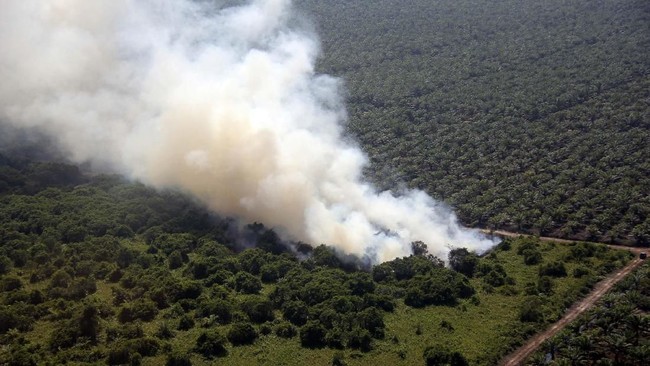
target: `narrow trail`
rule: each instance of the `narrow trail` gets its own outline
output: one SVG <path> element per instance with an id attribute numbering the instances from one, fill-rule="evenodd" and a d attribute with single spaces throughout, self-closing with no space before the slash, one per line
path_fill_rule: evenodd
<path id="1" fill-rule="evenodd" d="M 628 250 L 635 254 L 636 258 L 622 268 L 611 274 L 595 285 L 592 291 L 584 298 L 573 305 L 561 318 L 546 329 L 538 333 L 527 341 L 525 344 L 502 359 L 499 365 L 504 366 L 510 366 L 523 365 L 527 358 L 539 348 L 543 342 L 557 334 L 566 326 L 591 307 L 617 283 L 636 268 L 640 266 L 644 261 L 639 259 L 638 255 L 648 249 L 605 244 L 614 249 Z M 494 231 L 482 230 L 483 232 L 494 235 L 506 237 L 511 237 L 530 236 L 522 234 L 504 231 Z M 562 239 L 546 237 L 538 238 L 543 241 L 550 241 L 560 243 L 571 243 L 575 241 Z"/>

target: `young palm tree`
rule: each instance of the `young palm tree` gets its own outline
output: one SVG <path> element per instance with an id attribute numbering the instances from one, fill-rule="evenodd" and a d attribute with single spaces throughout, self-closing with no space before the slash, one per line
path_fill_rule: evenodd
<path id="1" fill-rule="evenodd" d="M 621 364 L 624 358 L 628 353 L 628 351 L 631 347 L 631 344 L 627 340 L 625 336 L 617 333 L 612 333 L 605 336 L 604 341 L 609 350 L 614 357 L 614 364 L 618 365 Z"/>
<path id="2" fill-rule="evenodd" d="M 642 337 L 644 333 L 647 334 L 650 327 L 650 317 L 639 314 L 633 313 L 626 317 L 625 322 L 627 326 L 627 337 L 631 342 L 632 345 L 637 346 L 641 337 Z"/>
<path id="3" fill-rule="evenodd" d="M 588 332 L 582 332 L 584 333 L 572 339 L 572 345 L 575 352 L 580 354 L 588 358 L 592 355 L 594 348 L 594 339 L 592 335 Z"/>
<path id="4" fill-rule="evenodd" d="M 587 364 L 587 358 L 585 353 L 579 348 L 573 346 L 569 346 L 562 352 L 563 356 L 563 359 L 567 360 L 571 366 L 579 366 Z"/>

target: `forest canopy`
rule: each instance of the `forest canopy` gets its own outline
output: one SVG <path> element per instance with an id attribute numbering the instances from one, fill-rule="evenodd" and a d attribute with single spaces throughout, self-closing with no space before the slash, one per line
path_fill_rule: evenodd
<path id="1" fill-rule="evenodd" d="M 349 131 L 372 157 L 368 175 L 386 189 L 402 183 L 421 189 L 453 206 L 465 225 L 509 229 L 559 237 L 650 245 L 650 20 L 650 4 L 644 0 L 550 1 L 409 0 L 403 1 L 381 0 L 370 2 L 339 0 L 324 2 L 301 0 L 297 5 L 314 18 L 324 48 L 318 70 L 341 77 L 348 91 Z"/>

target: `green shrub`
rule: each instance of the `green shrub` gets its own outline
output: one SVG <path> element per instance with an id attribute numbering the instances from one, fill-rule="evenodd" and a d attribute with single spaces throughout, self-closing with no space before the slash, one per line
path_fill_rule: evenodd
<path id="1" fill-rule="evenodd" d="M 168 353 L 167 359 L 165 365 L 168 366 L 192 366 L 192 364 L 190 358 L 188 354 L 175 351 L 169 354 Z"/>
<path id="2" fill-rule="evenodd" d="M 6 256 L 1 254 L 0 259 L 0 275 L 3 275 L 10 272 L 13 264 L 11 260 Z"/>
<path id="3" fill-rule="evenodd" d="M 339 327 L 335 327 L 327 331 L 326 335 L 324 340 L 327 345 L 331 348 L 341 349 L 344 348 L 345 340 L 345 335 L 343 330 Z"/>
<path id="4" fill-rule="evenodd" d="M 120 339 L 132 339 L 139 338 L 144 336 L 144 331 L 140 323 L 138 322 L 132 324 L 130 323 L 124 324 L 116 328 L 106 328 L 107 341 L 111 342 Z"/>
<path id="5" fill-rule="evenodd" d="M 498 250 L 504 251 L 508 251 L 510 250 L 512 245 L 511 243 L 511 239 L 507 238 L 505 238 L 497 247 Z"/>
<path id="6" fill-rule="evenodd" d="M 169 339 L 174 338 L 175 334 L 173 330 L 169 325 L 170 324 L 166 322 L 162 322 L 159 326 L 155 334 L 157 338 L 164 339 Z"/>
<path id="7" fill-rule="evenodd" d="M 282 309 L 284 318 L 288 320 L 292 323 L 296 325 L 300 326 L 304 325 L 307 321 L 309 316 L 309 310 L 306 304 L 301 301 L 298 300 L 294 301 L 285 302 Z"/>
<path id="8" fill-rule="evenodd" d="M 143 356 L 152 357 L 150 356 L 155 356 L 160 348 L 160 343 L 157 339 L 148 337 L 138 338 L 127 341 L 128 348 L 138 353 Z"/>
<path id="9" fill-rule="evenodd" d="M 158 312 L 158 309 L 155 303 L 149 299 L 143 298 L 137 300 L 130 305 L 124 306 L 118 315 L 118 320 L 123 323 L 130 322 L 137 320 L 150 321 L 154 319 Z"/>
<path id="10" fill-rule="evenodd" d="M 127 346 L 123 345 L 117 345 L 109 350 L 107 361 L 107 365 L 122 365 L 129 364 L 131 360 L 132 355 L 131 351 Z"/>
<path id="11" fill-rule="evenodd" d="M 2 291 L 6 292 L 13 291 L 19 289 L 23 287 L 23 284 L 20 278 L 13 276 L 6 276 L 0 280 L 0 291 Z"/>
<path id="12" fill-rule="evenodd" d="M 233 281 L 233 286 L 236 291 L 247 294 L 258 294 L 262 288 L 262 284 L 259 278 L 247 272 L 239 272 L 234 276 Z"/>
<path id="13" fill-rule="evenodd" d="M 274 333 L 278 336 L 284 338 L 293 338 L 297 333 L 297 328 L 290 323 L 288 322 L 282 322 L 277 325 L 276 325 L 274 329 Z"/>
<path id="14" fill-rule="evenodd" d="M 78 300 L 82 299 L 88 295 L 95 293 L 97 289 L 95 280 L 91 278 L 79 278 L 74 280 L 73 280 L 69 287 L 63 293 L 65 298 L 72 300 Z"/>
<path id="15" fill-rule="evenodd" d="M 325 341 L 326 329 L 317 321 L 309 321 L 300 328 L 300 340 L 303 347 L 312 348 L 316 348 L 325 346 Z"/>
<path id="16" fill-rule="evenodd" d="M 372 346 L 372 337 L 370 333 L 366 329 L 356 328 L 349 333 L 348 338 L 348 347 L 361 350 L 367 352 L 371 350 Z"/>
<path id="17" fill-rule="evenodd" d="M 438 345 L 435 346 L 431 346 L 426 348 L 423 355 L 425 362 L 426 366 L 467 366 L 470 364 L 468 362 L 462 354 L 458 352 L 453 352 L 448 349 Z"/>
<path id="18" fill-rule="evenodd" d="M 454 331 L 454 328 L 452 324 L 448 321 L 443 319 L 440 323 L 439 326 L 447 331 L 452 332 Z"/>
<path id="19" fill-rule="evenodd" d="M 226 343 L 226 339 L 221 333 L 216 330 L 211 330 L 204 332 L 197 338 L 196 342 L 195 351 L 207 357 L 222 357 L 226 355 L 227 351 L 225 347 Z"/>
<path id="20" fill-rule="evenodd" d="M 232 325 L 227 335 L 228 339 L 232 344 L 236 346 L 241 345 L 250 344 L 254 343 L 258 336 L 257 332 L 251 324 L 243 322 L 239 322 Z"/>
<path id="21" fill-rule="evenodd" d="M 383 319 L 383 314 L 377 309 L 373 307 L 365 309 L 357 314 L 357 321 L 362 328 L 368 330 L 374 338 L 384 338 L 384 333 L 385 325 Z"/>
<path id="22" fill-rule="evenodd" d="M 75 327 L 74 323 L 70 321 L 66 321 L 58 326 L 53 333 L 50 339 L 49 346 L 52 351 L 69 348 L 75 345 L 79 336 L 79 331 L 77 327 Z"/>
<path id="23" fill-rule="evenodd" d="M 72 280 L 72 278 L 69 273 L 63 270 L 57 270 L 52 276 L 50 282 L 50 288 L 67 288 L 70 284 Z"/>
<path id="24" fill-rule="evenodd" d="M 534 265 L 539 263 L 542 261 L 542 257 L 541 253 L 537 250 L 536 249 L 532 249 L 530 250 L 524 250 L 522 254 L 524 258 L 524 263 L 527 265 Z"/>
<path id="25" fill-rule="evenodd" d="M 537 290 L 540 293 L 549 295 L 553 293 L 554 283 L 552 278 L 547 276 L 543 276 L 538 279 Z"/>
<path id="26" fill-rule="evenodd" d="M 523 322 L 542 322 L 544 318 L 544 313 L 543 315 L 542 308 L 543 302 L 536 296 L 530 296 L 525 299 L 519 311 L 519 319 Z"/>
<path id="27" fill-rule="evenodd" d="M 581 278 L 585 276 L 590 274 L 591 272 L 589 269 L 582 266 L 575 268 L 573 272 L 573 277 L 577 278 Z"/>
<path id="28" fill-rule="evenodd" d="M 418 287 L 414 286 L 415 287 L 410 287 L 407 291 L 404 299 L 404 303 L 409 306 L 416 308 L 424 307 L 426 305 L 426 301 L 424 292 Z"/>
<path id="29" fill-rule="evenodd" d="M 492 269 L 483 277 L 483 281 L 488 284 L 494 287 L 499 287 L 504 285 L 506 281 L 506 278 L 504 274 Z"/>
<path id="30" fill-rule="evenodd" d="M 260 271 L 260 275 L 262 282 L 267 283 L 275 283 L 280 276 L 279 270 L 275 264 L 266 264 L 261 267 Z"/>
<path id="31" fill-rule="evenodd" d="M 7 345 L 0 354 L 0 365 L 15 366 L 37 366 L 38 356 L 29 345 L 25 345 L 13 343 L 12 345 Z"/>
<path id="32" fill-rule="evenodd" d="M 181 330 L 188 330 L 194 327 L 195 323 L 191 316 L 187 315 L 189 314 L 184 314 L 179 320 L 178 328 L 176 329 Z"/>
<path id="33" fill-rule="evenodd" d="M 142 363 L 142 356 L 141 354 L 136 352 L 132 354 L 130 359 L 129 366 L 140 366 Z"/>
<path id="34" fill-rule="evenodd" d="M 539 267 L 539 276 L 563 277 L 567 277 L 566 267 L 565 269 L 564 263 L 557 261 L 545 264 Z"/>
<path id="35" fill-rule="evenodd" d="M 252 322 L 257 323 L 262 323 L 267 321 L 271 321 L 274 319 L 273 308 L 273 304 L 269 301 L 261 297 L 255 296 L 246 298 L 240 305 L 241 310 L 245 313 Z"/>
<path id="36" fill-rule="evenodd" d="M 384 263 L 379 265 L 374 266 L 372 270 L 372 276 L 374 281 L 379 283 L 390 282 L 395 280 L 395 276 L 394 271 L 388 263 Z"/>
<path id="37" fill-rule="evenodd" d="M 179 268 L 184 265 L 183 264 L 183 259 L 181 253 L 178 251 L 173 251 L 169 256 L 167 262 L 168 260 L 168 265 L 169 269 L 173 270 Z"/>
<path id="38" fill-rule="evenodd" d="M 389 312 L 393 312 L 396 306 L 395 302 L 390 296 L 371 293 L 368 293 L 363 296 L 363 307 L 376 307 L 380 308 L 385 311 Z"/>
<path id="39" fill-rule="evenodd" d="M 334 366 L 345 366 L 347 365 L 344 360 L 344 356 L 342 352 L 335 352 L 333 356 L 331 365 Z"/>
<path id="40" fill-rule="evenodd" d="M 478 266 L 479 258 L 477 254 L 470 252 L 465 248 L 457 248 L 451 250 L 448 256 L 449 264 L 452 269 L 469 277 L 473 277 L 477 264 Z"/>
<path id="41" fill-rule="evenodd" d="M 273 331 L 273 330 L 269 323 L 265 323 L 260 326 L 260 334 L 264 335 L 268 335 L 272 333 Z"/>
<path id="42" fill-rule="evenodd" d="M 214 300 L 207 300 L 200 303 L 198 307 L 196 312 L 197 316 L 201 317 L 205 317 L 214 316 L 219 324 L 229 324 L 232 320 L 233 314 L 233 310 L 231 302 L 225 300 L 219 299 Z"/>

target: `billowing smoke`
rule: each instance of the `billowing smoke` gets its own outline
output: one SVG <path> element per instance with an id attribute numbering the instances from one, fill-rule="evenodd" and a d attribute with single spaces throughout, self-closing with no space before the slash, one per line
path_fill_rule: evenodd
<path id="1" fill-rule="evenodd" d="M 161 0 L 18 0 L 0 2 L 0 120 L 16 127 L 35 129 L 52 137 L 72 162 L 88 162 L 97 168 L 109 168 L 158 188 L 178 188 L 190 193 L 218 212 L 251 221 L 260 221 L 292 239 L 332 245 L 349 254 L 366 255 L 378 262 L 410 254 L 412 241 L 423 240 L 432 253 L 445 258 L 450 246 L 463 246 L 481 251 L 494 244 L 473 231 L 461 228 L 452 212 L 420 191 L 378 192 L 362 179 L 362 170 L 368 159 L 356 145 L 343 139 L 341 123 L 346 119 L 338 79 L 314 73 L 314 61 L 319 49 L 314 36 L 296 26 L 289 0 L 259 0 L 237 6 L 226 6 L 215 1 Z"/>

